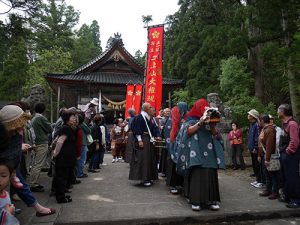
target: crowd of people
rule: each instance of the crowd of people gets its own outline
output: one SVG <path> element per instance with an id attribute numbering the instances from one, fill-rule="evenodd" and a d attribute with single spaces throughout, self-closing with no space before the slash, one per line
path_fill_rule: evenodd
<path id="1" fill-rule="evenodd" d="M 129 180 L 141 181 L 140 185 L 147 187 L 151 187 L 158 178 L 158 171 L 161 177 L 166 177 L 166 184 L 169 186 L 171 194 L 177 194 L 182 190 L 184 195 L 192 205 L 192 209 L 197 211 L 204 207 L 208 207 L 212 210 L 219 210 L 220 197 L 217 170 L 225 167 L 222 143 L 220 136 L 216 128 L 216 123 L 210 121 L 210 117 L 207 113 L 209 106 L 205 99 L 198 99 L 189 112 L 187 103 L 181 102 L 171 109 L 164 109 L 157 118 L 151 104 L 143 103 L 141 113 L 134 118 L 129 126 L 129 130 L 133 135 L 128 139 L 128 143 L 132 143 L 127 148 L 131 155 L 130 165 Z M 160 144 L 165 141 L 165 145 Z"/>
<path id="2" fill-rule="evenodd" d="M 144 103 L 140 114 L 130 119 L 126 150 L 126 158 L 129 158 L 130 167 L 129 180 L 141 181 L 141 186 L 151 187 L 158 178 L 158 173 L 162 177 L 166 177 L 166 182 L 171 194 L 177 194 L 181 192 L 191 205 L 193 210 L 198 211 L 203 208 L 209 208 L 213 210 L 219 210 L 220 196 L 218 180 L 218 169 L 225 169 L 224 150 L 224 142 L 217 128 L 218 121 L 207 112 L 212 110 L 205 99 L 198 99 L 189 111 L 186 103 L 180 102 L 171 109 L 162 109 L 157 117 L 149 103 Z M 256 179 L 251 185 L 262 190 L 258 195 L 273 200 L 277 199 L 282 202 L 286 202 L 287 208 L 300 208 L 300 155 L 299 124 L 293 119 L 291 106 L 287 104 L 279 105 L 277 114 L 282 123 L 282 129 L 275 124 L 275 118 L 268 114 L 259 114 L 254 108 L 248 112 L 249 127 L 247 131 L 247 147 L 251 156 L 252 166 L 254 174 L 249 175 Z M 232 129 L 227 136 L 231 146 L 232 154 L 233 170 L 245 170 L 246 166 L 243 155 L 244 145 L 242 131 L 237 122 L 231 122 Z M 165 145 L 161 145 L 162 139 Z"/>
<path id="3" fill-rule="evenodd" d="M 14 214 L 19 212 L 11 203 L 11 199 L 16 200 L 20 199 L 29 207 L 33 207 L 36 211 L 36 216 L 45 216 L 54 214 L 57 210 L 42 206 L 34 196 L 33 192 L 44 192 L 45 188 L 41 183 L 40 174 L 45 165 L 50 166 L 48 174 L 52 178 L 51 195 L 56 197 L 57 203 L 68 203 L 72 201 L 71 195 L 73 186 L 82 182 L 81 178 L 89 177 L 87 173 L 98 173 L 104 165 L 104 154 L 107 149 L 111 149 L 112 163 L 126 162 L 130 165 L 129 180 L 138 181 L 140 186 L 151 187 L 160 176 L 165 179 L 171 194 L 182 194 L 191 205 L 192 210 L 198 211 L 207 208 L 213 210 L 220 210 L 220 195 L 218 177 L 218 169 L 225 169 L 224 150 L 224 142 L 217 128 L 219 111 L 210 107 L 205 99 L 196 100 L 190 111 L 186 102 L 180 102 L 171 109 L 167 108 L 160 111 L 158 116 L 149 103 L 143 103 L 141 113 L 137 113 L 132 109 L 128 110 L 130 117 L 125 119 L 116 118 L 111 130 L 106 124 L 104 116 L 97 112 L 98 99 L 93 98 L 82 111 L 74 107 L 70 108 L 62 108 L 59 113 L 59 117 L 55 124 L 51 124 L 45 116 L 46 106 L 42 103 L 36 104 L 32 112 L 27 102 L 15 102 L 5 106 L 0 111 L 0 176 L 1 218 L 17 223 Z M 257 188 L 264 188 L 260 196 L 287 202 L 287 208 L 300 208 L 300 155 L 299 124 L 293 119 L 290 105 L 284 104 L 278 107 L 278 117 L 282 122 L 282 128 L 275 125 L 275 118 L 267 114 L 259 114 L 254 108 L 247 113 L 250 124 L 247 134 L 247 147 L 251 155 L 253 171 L 256 180 L 250 184 Z M 228 139 L 232 148 L 232 162 L 234 170 L 245 170 L 246 166 L 243 156 L 243 133 L 236 122 L 231 122 L 232 129 L 228 135 Z M 6 191 L 10 183 L 10 193 Z"/>
<path id="4" fill-rule="evenodd" d="M 300 155 L 299 124 L 293 117 L 291 105 L 283 104 L 279 106 L 277 113 L 282 123 L 282 129 L 275 124 L 275 118 L 268 114 L 260 114 L 257 110 L 253 109 L 248 112 L 248 119 L 250 123 L 248 134 L 248 148 L 251 154 L 252 164 L 255 180 L 251 185 L 257 188 L 263 188 L 264 190 L 258 194 L 262 197 L 267 197 L 271 200 L 277 199 L 282 202 L 286 202 L 288 208 L 300 208 Z"/>
<path id="5" fill-rule="evenodd" d="M 33 207 L 36 211 L 36 216 L 40 217 L 55 214 L 56 210 L 52 208 L 48 208 L 39 204 L 33 193 L 46 191 L 41 183 L 40 175 L 43 168 L 48 168 L 48 174 L 52 179 L 52 183 L 50 196 L 55 196 L 57 203 L 67 203 L 72 201 L 71 196 L 67 193 L 71 193 L 73 185 L 82 183 L 80 179 L 88 177 L 85 166 L 88 162 L 87 171 L 93 173 L 97 173 L 105 164 L 103 160 L 105 150 L 110 138 L 108 128 L 105 123 L 103 115 L 95 111 L 99 101 L 95 98 L 88 103 L 83 111 L 79 110 L 74 107 L 68 109 L 63 107 L 59 113 L 59 117 L 55 124 L 51 124 L 45 116 L 46 107 L 44 103 L 37 103 L 32 112 L 29 105 L 24 102 L 15 102 L 5 106 L 0 111 L 0 168 L 1 224 L 19 224 L 14 214 L 20 213 L 20 209 L 16 209 L 11 203 L 11 199 L 15 201 L 21 200 L 29 207 Z M 6 191 L 10 185 L 10 192 Z"/>

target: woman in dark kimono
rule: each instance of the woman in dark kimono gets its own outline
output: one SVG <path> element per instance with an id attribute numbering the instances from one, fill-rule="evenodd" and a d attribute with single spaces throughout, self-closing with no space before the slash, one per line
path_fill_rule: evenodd
<path id="1" fill-rule="evenodd" d="M 166 126 L 168 133 L 166 131 L 165 134 L 166 142 L 168 150 L 168 154 L 167 163 L 168 163 L 167 174 L 166 184 L 170 187 L 170 193 L 173 194 L 178 194 L 178 191 L 177 186 L 183 186 L 183 177 L 176 172 L 176 162 L 173 161 L 171 157 L 171 149 L 176 147 L 176 138 L 179 131 L 182 123 L 184 119 L 184 117 L 188 110 L 188 106 L 187 103 L 183 102 L 179 102 L 176 106 L 172 108 L 171 112 L 172 116 L 173 117 L 166 122 Z"/>
<path id="2" fill-rule="evenodd" d="M 177 160 L 177 172 L 180 174 L 185 175 L 186 188 L 188 188 L 188 196 L 193 210 L 198 211 L 204 206 L 209 206 L 211 210 L 219 210 L 220 195 L 219 193 L 218 174 L 217 169 L 225 167 L 223 148 L 218 138 L 218 133 L 215 127 L 216 123 L 211 123 L 209 118 L 203 116 L 208 105 L 207 101 L 204 99 L 198 99 L 191 110 L 187 115 L 187 118 L 178 135 L 182 137 L 179 144 L 179 148 L 176 149 L 175 156 Z"/>

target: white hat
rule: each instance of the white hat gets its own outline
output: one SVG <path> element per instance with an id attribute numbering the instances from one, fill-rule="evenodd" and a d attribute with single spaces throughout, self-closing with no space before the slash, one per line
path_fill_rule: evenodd
<path id="1" fill-rule="evenodd" d="M 27 122 L 30 118 L 30 116 L 24 112 L 21 108 L 15 105 L 5 105 L 0 111 L 0 122 L 2 122 L 6 127 L 6 128 L 8 131 L 15 130 L 18 128 L 22 128 Z"/>
<path id="2" fill-rule="evenodd" d="M 89 102 L 91 103 L 97 106 L 98 106 L 99 102 L 98 98 L 94 98 Z"/>
<path id="3" fill-rule="evenodd" d="M 259 118 L 259 112 L 257 110 L 253 109 L 252 109 L 247 113 L 252 116 L 256 119 L 258 120 Z"/>

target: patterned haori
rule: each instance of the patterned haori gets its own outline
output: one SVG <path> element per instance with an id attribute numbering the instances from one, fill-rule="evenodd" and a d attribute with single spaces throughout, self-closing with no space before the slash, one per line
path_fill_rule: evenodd
<path id="1" fill-rule="evenodd" d="M 179 174 L 184 175 L 186 170 L 194 166 L 200 166 L 204 168 L 213 168 L 217 169 L 221 168 L 225 168 L 225 164 L 224 157 L 223 147 L 220 142 L 217 138 L 212 136 L 209 126 L 204 126 L 199 129 L 197 133 L 191 136 L 188 135 L 187 132 L 188 127 L 197 124 L 198 120 L 189 119 L 182 126 L 177 136 L 176 141 L 172 149 L 171 154 L 172 159 L 177 165 L 176 169 Z"/>
<path id="2" fill-rule="evenodd" d="M 166 122 L 163 129 L 163 137 L 164 137 L 166 142 L 166 146 L 169 152 L 170 146 L 170 134 L 172 126 L 172 119 L 169 117 L 166 121 Z"/>

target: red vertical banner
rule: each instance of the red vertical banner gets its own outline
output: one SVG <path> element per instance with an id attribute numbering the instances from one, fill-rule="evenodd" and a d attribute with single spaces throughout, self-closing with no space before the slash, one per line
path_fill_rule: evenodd
<path id="1" fill-rule="evenodd" d="M 140 109 L 142 96 L 142 91 L 143 85 L 138 84 L 138 85 L 135 86 L 134 102 L 134 108 L 136 115 L 140 113 Z"/>
<path id="2" fill-rule="evenodd" d="M 148 35 L 149 41 L 148 39 L 147 64 L 146 78 L 145 87 L 145 102 L 150 103 L 152 107 L 156 110 L 157 115 L 161 106 L 162 98 L 162 70 L 163 62 L 162 64 L 163 56 L 163 47 L 164 31 L 164 27 L 162 24 L 161 26 L 149 27 L 148 30 Z"/>
<path id="3" fill-rule="evenodd" d="M 126 98 L 126 102 L 125 115 L 125 119 L 129 117 L 129 115 L 128 110 L 133 107 L 133 103 L 134 89 L 134 85 L 127 85 Z"/>

